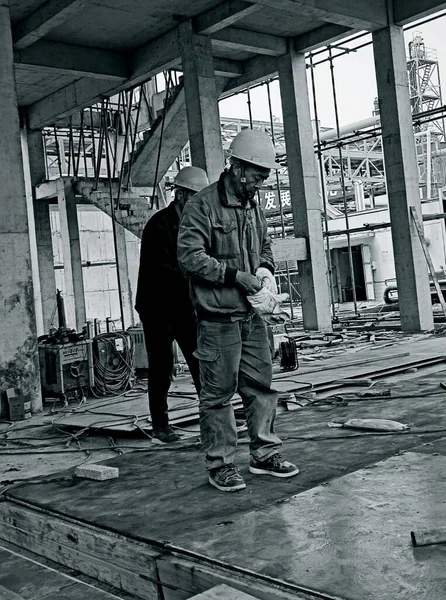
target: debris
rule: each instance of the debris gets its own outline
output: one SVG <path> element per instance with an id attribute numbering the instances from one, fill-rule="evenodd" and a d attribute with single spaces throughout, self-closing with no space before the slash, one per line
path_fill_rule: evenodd
<path id="1" fill-rule="evenodd" d="M 414 531 L 410 533 L 413 546 L 415 547 L 420 546 L 425 546 L 437 544 L 441 544 L 446 543 L 446 527 L 439 527 L 435 529 Z"/>
<path id="2" fill-rule="evenodd" d="M 75 476 L 82 478 L 92 479 L 102 481 L 119 477 L 119 469 L 115 467 L 110 467 L 102 465 L 94 464 L 87 465 L 82 465 L 77 467 L 74 472 Z"/>
<path id="3" fill-rule="evenodd" d="M 327 425 L 330 427 L 340 427 L 369 430 L 380 431 L 398 431 L 409 430 L 410 428 L 407 424 L 403 424 L 396 421 L 384 419 L 360 419 L 356 418 L 352 419 L 346 419 L 340 418 L 334 420 Z"/>
<path id="4" fill-rule="evenodd" d="M 373 389 L 362 392 L 358 392 L 357 391 L 356 396 L 360 398 L 382 397 L 390 397 L 391 395 L 391 390 L 390 388 L 386 388 L 384 389 Z"/>

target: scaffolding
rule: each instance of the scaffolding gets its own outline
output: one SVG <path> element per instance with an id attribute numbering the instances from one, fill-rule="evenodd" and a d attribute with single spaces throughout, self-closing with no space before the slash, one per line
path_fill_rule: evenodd
<path id="1" fill-rule="evenodd" d="M 332 303 L 332 314 L 336 317 L 332 274 L 329 221 L 334 218 L 344 218 L 354 307 L 358 311 L 350 234 L 349 216 L 353 213 L 374 209 L 376 200 L 386 192 L 386 186 L 378 98 L 371 109 L 372 117 L 341 127 L 339 120 L 334 60 L 372 44 L 370 33 L 360 33 L 338 43 L 307 54 L 307 65 L 312 82 L 314 107 L 314 149 L 319 165 L 321 207 Z M 49 178 L 64 175 L 83 176 L 119 180 L 119 189 L 131 186 L 131 166 L 139 145 L 150 132 L 151 128 L 165 118 L 169 100 L 179 86 L 181 74 L 175 70 L 164 74 L 164 88 L 160 91 L 157 84 L 158 78 L 71 117 L 64 127 L 44 130 Z M 421 33 L 415 32 L 408 48 L 407 65 L 419 170 L 419 184 L 424 199 L 442 198 L 446 183 L 446 156 L 444 118 L 445 108 L 442 103 L 439 67 L 436 51 L 426 48 Z M 246 97 L 249 119 L 222 118 L 221 122 L 223 146 L 226 151 L 237 133 L 247 127 L 259 129 L 271 135 L 282 168 L 270 177 L 259 197 L 268 221 L 270 234 L 274 237 L 285 237 L 294 233 L 285 141 L 283 124 L 274 116 L 271 105 L 270 86 L 274 78 L 240 92 Z M 318 117 L 317 95 L 314 79 L 315 68 L 324 63 L 329 63 L 336 124 L 334 128 L 321 127 Z M 253 120 L 251 98 L 252 90 L 260 86 L 266 87 L 270 116 L 268 121 Z M 179 169 L 190 164 L 190 151 L 187 144 L 164 178 L 164 184 L 168 188 Z M 293 290 L 289 276 L 296 277 L 297 263 L 281 266 L 289 291 Z M 115 199 L 115 209 L 119 209 L 119 200 Z"/>

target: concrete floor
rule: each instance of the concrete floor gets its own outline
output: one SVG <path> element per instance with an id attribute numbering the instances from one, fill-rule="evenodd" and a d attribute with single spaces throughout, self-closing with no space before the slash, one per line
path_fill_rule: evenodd
<path id="1" fill-rule="evenodd" d="M 248 474 L 248 447 L 242 440 L 236 458 L 249 487 L 239 494 L 220 494 L 207 483 L 200 449 L 191 443 L 116 456 L 106 463 L 120 468 L 120 478 L 111 481 L 99 482 L 75 479 L 71 470 L 10 489 L 6 494 L 11 500 L 18 499 L 127 535 L 165 543 L 298 586 L 329 594 L 343 600 L 443 600 L 446 596 L 445 546 L 412 549 L 410 539 L 411 529 L 434 527 L 446 523 L 445 484 L 443 474 L 446 464 L 446 394 L 439 384 L 446 380 L 445 365 L 393 377 L 375 385 L 392 388 L 391 398 L 360 399 L 351 397 L 347 405 L 322 404 L 282 414 L 278 419 L 278 432 L 284 441 L 284 455 L 301 466 L 301 475 L 286 481 Z M 328 428 L 327 424 L 337 417 L 361 417 L 394 419 L 410 425 L 410 432 L 389 435 Z M 429 353 L 446 354 L 446 337 L 430 337 L 411 344 L 414 357 Z M 394 353 L 401 352 L 401 346 L 395 346 Z M 344 375 L 341 368 L 336 377 Z"/>
<path id="2" fill-rule="evenodd" d="M 292 497 L 276 506 L 236 517 L 223 528 L 217 526 L 205 528 L 191 537 L 186 534 L 175 541 L 178 545 L 219 560 L 347 600 L 392 600 L 407 598 L 422 600 L 439 600 L 446 597 L 446 544 L 412 549 L 410 530 L 430 529 L 446 524 L 446 455 L 435 456 L 416 452 L 409 452 L 365 468 Z"/>

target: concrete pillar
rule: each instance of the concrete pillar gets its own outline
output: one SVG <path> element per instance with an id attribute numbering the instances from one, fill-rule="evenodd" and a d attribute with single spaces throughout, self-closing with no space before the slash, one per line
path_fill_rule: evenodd
<path id="1" fill-rule="evenodd" d="M 22 147 L 24 163 L 25 183 L 29 209 L 30 240 L 32 251 L 33 280 L 36 309 L 37 332 L 39 336 L 48 333 L 51 326 L 58 327 L 58 317 L 56 309 L 56 289 L 52 240 L 49 209 L 50 205 L 47 201 L 36 201 L 35 186 L 46 179 L 46 173 L 42 134 L 42 130 L 28 131 L 22 129 Z"/>
<path id="2" fill-rule="evenodd" d="M 313 135 L 308 95 L 305 58 L 303 54 L 292 51 L 279 59 L 279 76 L 288 164 L 289 177 L 295 236 L 307 238 L 308 259 L 298 263 L 304 329 L 331 331 L 332 325 L 330 307 L 330 299 L 325 252 L 322 230 L 321 207 L 319 192 L 319 182 L 313 145 Z"/>
<path id="3" fill-rule="evenodd" d="M 58 328 L 58 314 L 56 308 L 56 288 L 54 262 L 54 253 L 52 241 L 52 237 L 50 217 L 50 204 L 48 201 L 40 200 L 34 203 L 34 212 L 39 273 L 43 324 L 44 333 L 47 333 L 51 326 Z"/>
<path id="4" fill-rule="evenodd" d="M 77 208 L 75 195 L 70 182 L 66 186 L 63 179 L 58 179 L 57 184 L 57 194 L 60 217 L 61 232 L 63 252 L 65 289 L 63 293 L 67 323 L 67 327 L 81 331 L 86 321 L 86 312 L 81 253 Z"/>
<path id="5" fill-rule="evenodd" d="M 179 29 L 180 44 L 189 136 L 192 165 L 206 169 L 210 182 L 217 180 L 224 167 L 224 157 L 221 136 L 221 128 L 211 42 L 210 37 L 195 35 L 191 21 L 180 24 Z"/>
<path id="6" fill-rule="evenodd" d="M 428 277 L 428 269 L 419 239 L 411 218 L 410 207 L 415 206 L 421 221 L 421 208 L 418 177 L 418 171 L 410 103 L 403 29 L 394 25 L 373 33 L 373 40 L 376 74 L 380 108 L 383 146 L 390 216 L 392 224 L 392 236 L 401 320 L 401 326 L 404 331 L 424 331 L 433 329 L 433 319 Z"/>
<path id="7" fill-rule="evenodd" d="M 37 335 L 40 336 L 44 334 L 43 316 L 42 308 L 40 278 L 39 273 L 38 256 L 34 212 L 34 202 L 33 187 L 31 181 L 31 177 L 28 142 L 26 129 L 21 129 L 21 142 L 23 161 L 23 166 L 27 206 L 29 232 L 31 259 L 32 275 L 34 298 L 36 321 Z"/>
<path id="8" fill-rule="evenodd" d="M 129 327 L 134 325 L 133 308 L 133 299 L 130 281 L 128 260 L 127 247 L 127 234 L 126 229 L 117 222 L 115 223 L 116 231 L 117 278 L 118 277 L 120 285 L 123 319 L 122 327 L 125 331 Z"/>
<path id="9" fill-rule="evenodd" d="M 30 394 L 33 412 L 42 409 L 41 399 L 37 347 L 35 312 L 33 293 L 30 246 L 29 237 L 27 207 L 22 158 L 17 98 L 14 74 L 13 51 L 9 11 L 6 0 L 0 0 L 0 88 L 1 92 L 0 115 L 1 142 L 0 147 L 0 209 L 1 213 L 0 226 L 0 414 L 5 415 L 6 410 L 3 392 L 12 387 L 22 394 Z"/>

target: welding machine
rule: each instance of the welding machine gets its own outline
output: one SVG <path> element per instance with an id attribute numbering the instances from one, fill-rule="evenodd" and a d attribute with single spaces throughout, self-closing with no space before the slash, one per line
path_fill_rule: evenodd
<path id="1" fill-rule="evenodd" d="M 148 369 L 148 358 L 145 343 L 144 332 L 142 326 L 132 326 L 127 329 L 127 331 L 132 337 L 134 344 L 134 369 Z"/>
<path id="2" fill-rule="evenodd" d="M 44 343 L 39 345 L 39 356 L 41 380 L 42 388 L 44 395 L 49 396 L 53 395 L 60 396 L 65 395 L 70 392 L 80 391 L 84 388 L 93 387 L 94 383 L 92 344 L 91 340 L 83 340 L 74 343 L 52 344 Z"/>
<path id="3" fill-rule="evenodd" d="M 84 395 L 84 388 L 92 388 L 94 384 L 94 377 L 92 343 L 91 339 L 86 339 L 88 332 L 84 331 L 80 334 L 66 327 L 64 303 L 61 293 L 57 289 L 57 305 L 59 324 L 59 329 L 51 329 L 49 334 L 40 337 L 38 346 L 41 383 L 43 395 L 47 397 L 63 397 L 70 393 Z"/>

